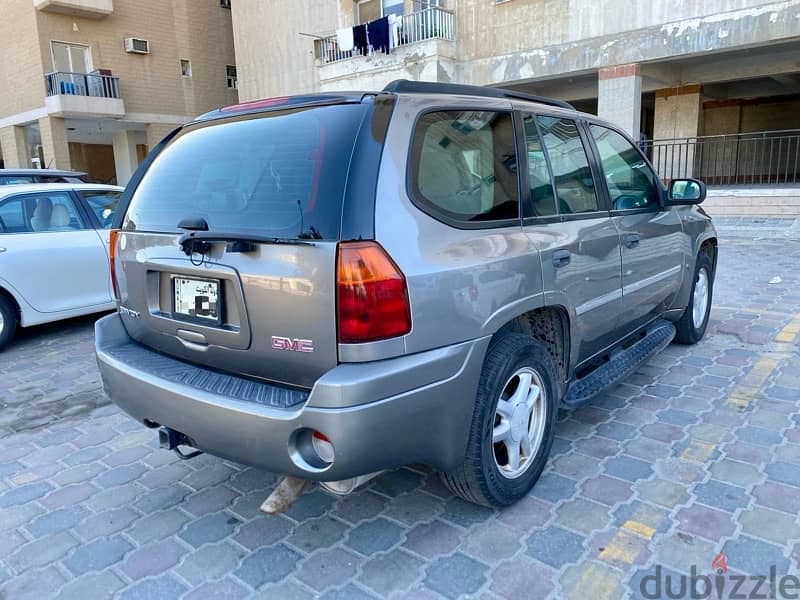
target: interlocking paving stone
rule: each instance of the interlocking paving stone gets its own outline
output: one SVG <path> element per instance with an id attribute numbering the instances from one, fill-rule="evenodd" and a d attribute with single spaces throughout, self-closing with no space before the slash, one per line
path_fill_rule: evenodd
<path id="1" fill-rule="evenodd" d="M 652 472 L 652 468 L 650 464 L 644 461 L 627 456 L 622 455 L 608 460 L 605 465 L 605 473 L 612 476 L 629 481 L 634 481 L 648 478 Z"/>
<path id="2" fill-rule="evenodd" d="M 430 520 L 438 516 L 442 510 L 441 501 L 434 497 L 427 494 L 417 493 L 413 492 L 397 496 L 390 501 L 385 512 L 386 516 L 402 522 L 407 525 Z"/>
<path id="3" fill-rule="evenodd" d="M 528 547 L 527 551 L 528 555 L 542 562 L 555 568 L 559 568 L 568 563 L 577 562 L 584 551 L 584 538 L 561 527 L 552 526 L 533 532 L 528 538 L 527 543 Z"/>
<path id="4" fill-rule="evenodd" d="M 71 581 L 61 589 L 58 595 L 58 600 L 86 600 L 92 598 L 111 598 L 115 592 L 122 588 L 126 585 L 116 574 L 108 570 L 96 573 L 89 573 Z"/>
<path id="5" fill-rule="evenodd" d="M 264 516 L 241 526 L 238 532 L 233 539 L 247 548 L 252 550 L 267 545 L 271 545 L 280 540 L 284 539 L 292 529 L 291 521 L 280 515 L 273 516 Z M 310 527 L 312 525 L 304 524 Z"/>
<path id="6" fill-rule="evenodd" d="M 770 568 L 774 566 L 779 575 L 788 573 L 789 560 L 785 558 L 779 547 L 741 534 L 737 539 L 727 541 L 722 549 L 727 559 L 728 567 L 740 572 L 769 576 Z"/>
<path id="7" fill-rule="evenodd" d="M 302 556 L 282 543 L 274 546 L 258 549 L 246 557 L 242 562 L 241 566 L 235 570 L 234 575 L 254 588 L 258 588 L 267 583 L 275 583 L 280 581 L 295 569 L 296 564 Z"/>
<path id="8" fill-rule="evenodd" d="M 120 600 L 171 600 L 178 597 L 187 590 L 186 586 L 178 581 L 172 574 L 167 574 L 153 579 L 147 579 L 134 584 L 133 586 L 123 591 L 119 596 Z"/>
<path id="9" fill-rule="evenodd" d="M 53 486 L 46 482 L 39 482 L 10 489 L 0 495 L 0 509 L 4 509 L 13 506 L 27 503 L 43 496 L 48 492 L 53 489 Z"/>
<path id="10" fill-rule="evenodd" d="M 677 515 L 680 529 L 687 532 L 715 541 L 732 534 L 736 528 L 730 514 L 696 503 L 680 510 Z"/>
<path id="11" fill-rule="evenodd" d="M 296 527 L 287 541 L 292 545 L 300 549 L 305 552 L 310 553 L 321 548 L 326 548 L 331 546 L 342 540 L 348 528 L 341 522 L 329 516 L 325 516 L 320 518 L 311 520 L 304 522 Z"/>
<path id="12" fill-rule="evenodd" d="M 469 527 L 476 523 L 485 521 L 493 512 L 491 509 L 468 502 L 460 498 L 454 497 L 446 501 L 444 513 L 440 517 L 450 522 L 465 527 Z"/>
<path id="13" fill-rule="evenodd" d="M 20 547 L 12 554 L 5 559 L 5 563 L 18 572 L 50 564 L 62 557 L 79 544 L 68 531 L 64 531 L 38 539 Z"/>
<path id="14" fill-rule="evenodd" d="M 200 586 L 182 598 L 185 600 L 235 600 L 248 597 L 249 593 L 245 587 L 230 578 L 227 578 L 221 581 L 207 583 Z"/>
<path id="15" fill-rule="evenodd" d="M 780 544 L 787 539 L 800 539 L 800 527 L 795 522 L 795 515 L 790 516 L 780 512 L 756 506 L 748 510 L 742 512 L 739 518 L 742 526 L 742 532 L 755 537 L 759 537 Z"/>
<path id="16" fill-rule="evenodd" d="M 126 528 L 141 515 L 129 508 L 118 508 L 97 514 L 87 519 L 74 529 L 75 533 L 82 538 L 88 540 L 98 537 L 107 536 L 122 530 Z"/>
<path id="17" fill-rule="evenodd" d="M 185 548 L 172 539 L 169 539 L 138 548 L 128 556 L 121 568 L 124 573 L 134 580 L 162 573 L 177 563 L 181 557 L 188 553 Z"/>
<path id="18" fill-rule="evenodd" d="M 758 504 L 783 511 L 795 515 L 800 513 L 800 495 L 795 488 L 772 482 L 767 481 L 762 484 L 753 488 L 752 494 Z"/>
<path id="19" fill-rule="evenodd" d="M 550 569 L 538 564 L 524 556 L 520 556 L 514 559 L 502 563 L 492 572 L 492 582 L 490 588 L 493 592 L 501 597 L 510 599 L 523 598 L 546 598 L 554 589 L 554 572 Z"/>
<path id="20" fill-rule="evenodd" d="M 765 471 L 769 480 L 797 487 L 800 487 L 800 465 L 796 465 L 778 462 L 766 466 Z"/>
<path id="21" fill-rule="evenodd" d="M 329 587 L 343 585 L 356 574 L 358 565 L 361 560 L 355 553 L 339 548 L 318 552 L 306 559 L 298 572 L 297 577 L 302 582 L 319 591 L 325 590 Z"/>
<path id="22" fill-rule="evenodd" d="M 169 510 L 145 515 L 134 524 L 126 534 L 139 544 L 145 544 L 151 541 L 170 536 L 178 531 L 189 521 L 189 517 L 177 509 L 169 509 Z"/>
<path id="23" fill-rule="evenodd" d="M 461 548 L 464 553 L 485 563 L 495 563 L 513 556 L 522 545 L 518 532 L 496 522 L 489 522 L 477 526 L 465 536 L 465 542 Z"/>
<path id="24" fill-rule="evenodd" d="M 420 555 L 430 558 L 451 553 L 459 544 L 463 533 L 455 527 L 440 521 L 419 525 L 407 532 L 404 546 Z"/>
<path id="25" fill-rule="evenodd" d="M 120 561 L 124 555 L 133 549 L 132 545 L 126 540 L 119 536 L 99 539 L 80 546 L 63 562 L 69 571 L 77 576 L 87 572 L 101 570 Z"/>
<path id="26" fill-rule="evenodd" d="M 310 518 L 318 517 L 325 513 L 335 501 L 335 498 L 328 494 L 318 490 L 316 491 L 307 492 L 298 498 L 292 506 L 286 511 L 286 515 L 298 521 L 303 521 Z"/>
<path id="27" fill-rule="evenodd" d="M 611 505 L 616 503 L 625 501 L 631 496 L 632 492 L 631 483 L 602 475 L 601 476 L 587 480 L 582 487 L 583 496 L 601 503 Z"/>
<path id="28" fill-rule="evenodd" d="M 230 535 L 241 521 L 237 518 L 225 512 L 221 512 L 202 517 L 189 523 L 179 535 L 183 539 L 188 543 L 196 547 L 198 547 L 206 543 L 215 542 L 220 540 Z"/>
<path id="29" fill-rule="evenodd" d="M 428 566 L 424 583 L 429 588 L 448 598 L 457 598 L 464 594 L 471 594 L 477 592 L 486 580 L 485 574 L 489 567 L 460 553 L 438 559 Z"/>
<path id="30" fill-rule="evenodd" d="M 216 544 L 208 544 L 189 554 L 184 558 L 179 566 L 175 568 L 176 573 L 191 584 L 195 585 L 208 580 L 217 578 L 233 571 L 238 565 L 241 558 L 248 556 L 250 552 L 242 550 L 227 542 L 223 542 Z"/>
<path id="31" fill-rule="evenodd" d="M 531 493 L 537 498 L 554 503 L 572 496 L 575 492 L 576 486 L 576 482 L 572 479 L 550 472 L 542 475 Z"/>
<path id="32" fill-rule="evenodd" d="M 759 482 L 763 477 L 762 473 L 754 466 L 741 462 L 725 459 L 716 462 L 711 466 L 710 473 L 717 480 L 739 486 L 748 486 Z"/>
<path id="33" fill-rule="evenodd" d="M 55 567 L 51 566 L 38 571 L 30 571 L 9 579 L 0 589 L 8 600 L 15 600 L 19 598 L 29 598 L 36 599 L 54 596 L 67 580 Z"/>
<path id="34" fill-rule="evenodd" d="M 359 581 L 382 597 L 388 597 L 391 593 L 407 590 L 419 578 L 424 562 L 400 548 L 398 548 L 386 553 L 380 554 L 368 560 L 362 564 Z"/>
<path id="35" fill-rule="evenodd" d="M 48 512 L 37 518 L 26 525 L 26 530 L 36 537 L 52 534 L 71 529 L 81 522 L 89 513 L 84 507 L 77 505 Z"/>
<path id="36" fill-rule="evenodd" d="M 357 523 L 362 520 L 372 519 L 382 511 L 386 503 L 386 498 L 367 491 L 366 492 L 341 498 L 333 512 L 339 517 L 352 523 Z"/>
<path id="37" fill-rule="evenodd" d="M 708 506 L 731 512 L 744 507 L 748 504 L 749 500 L 744 489 L 714 480 L 709 481 L 695 486 L 694 493 L 698 500 Z"/>
<path id="38" fill-rule="evenodd" d="M 609 507 L 580 497 L 561 505 L 555 523 L 568 528 L 587 534 L 597 529 L 602 529 L 608 521 L 609 515 Z"/>
<path id="39" fill-rule="evenodd" d="M 394 523 L 384 518 L 378 518 L 378 519 L 361 523 L 351 530 L 345 544 L 360 553 L 368 556 L 380 551 L 384 551 L 389 549 L 401 540 L 403 533 L 402 528 Z"/>

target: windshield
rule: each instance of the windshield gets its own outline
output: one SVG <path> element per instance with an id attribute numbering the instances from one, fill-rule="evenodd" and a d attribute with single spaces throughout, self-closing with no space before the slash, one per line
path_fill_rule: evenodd
<path id="1" fill-rule="evenodd" d="M 203 217 L 212 231 L 292 238 L 299 236 L 338 240 L 343 197 L 350 159 L 358 130 L 367 108 L 359 104 L 336 105 L 236 117 L 220 122 L 205 123 L 188 127 L 171 142 L 154 161 L 135 191 L 123 227 L 127 230 L 179 232 L 178 223 L 187 217 Z"/>

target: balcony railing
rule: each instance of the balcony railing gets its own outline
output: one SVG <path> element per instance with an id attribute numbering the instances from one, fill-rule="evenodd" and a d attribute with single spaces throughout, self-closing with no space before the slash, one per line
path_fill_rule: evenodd
<path id="1" fill-rule="evenodd" d="M 451 41 L 455 40 L 455 16 L 453 12 L 440 7 L 432 7 L 424 10 L 402 15 L 400 19 L 398 47 L 432 39 L 441 39 Z M 323 64 L 327 64 L 363 55 L 358 50 L 342 51 L 339 47 L 335 33 L 315 40 L 316 56 Z"/>
<path id="2" fill-rule="evenodd" d="M 723 135 L 703 136 L 688 138 L 655 140 L 646 144 L 645 151 L 663 180 L 686 177 L 702 178 L 708 185 L 788 185 L 800 183 L 800 129 Z"/>
<path id="3" fill-rule="evenodd" d="M 120 99 L 119 77 L 107 75 L 60 72 L 53 72 L 45 75 L 46 88 L 47 96 L 66 95 L 72 95 L 105 98 Z"/>

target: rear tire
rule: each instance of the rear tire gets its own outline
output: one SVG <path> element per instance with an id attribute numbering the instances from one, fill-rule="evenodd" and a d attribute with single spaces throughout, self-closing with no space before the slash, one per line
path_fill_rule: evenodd
<path id="1" fill-rule="evenodd" d="M 470 502 L 495 507 L 510 505 L 526 495 L 535 484 L 546 464 L 554 437 L 557 414 L 556 371 L 550 354 L 542 344 L 528 336 L 509 332 L 493 342 L 488 351 L 483 367 L 477 392 L 465 460 L 458 468 L 441 474 L 443 482 L 455 494 Z"/>
<path id="2" fill-rule="evenodd" d="M 689 345 L 695 344 L 703 338 L 707 328 L 711 308 L 713 292 L 713 281 L 714 273 L 711 257 L 705 252 L 701 251 L 697 258 L 690 296 L 690 301 L 682 317 L 676 324 L 676 332 L 675 341 L 682 344 Z"/>
<path id="3" fill-rule="evenodd" d="M 4 294 L 0 292 L 0 352 L 7 345 L 14 336 L 17 326 L 18 315 L 16 305 Z"/>

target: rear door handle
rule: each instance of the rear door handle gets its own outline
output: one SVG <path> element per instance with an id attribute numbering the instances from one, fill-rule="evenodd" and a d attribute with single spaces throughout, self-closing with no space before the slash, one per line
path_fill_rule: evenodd
<path id="1" fill-rule="evenodd" d="M 626 234 L 623 238 L 625 246 L 630 249 L 634 248 L 640 244 L 640 238 L 638 234 Z"/>
<path id="2" fill-rule="evenodd" d="M 559 268 L 565 266 L 569 263 L 571 259 L 571 255 L 569 251 L 565 250 L 558 250 L 553 253 L 552 258 L 553 263 L 556 268 Z"/>

